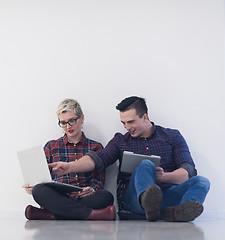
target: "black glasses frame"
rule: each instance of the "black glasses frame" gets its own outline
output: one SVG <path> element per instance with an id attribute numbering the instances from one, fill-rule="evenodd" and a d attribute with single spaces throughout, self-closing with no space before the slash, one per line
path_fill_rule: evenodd
<path id="1" fill-rule="evenodd" d="M 79 116 L 76 118 L 70 119 L 70 120 L 66 122 L 67 121 L 60 121 L 59 119 L 58 124 L 61 128 L 63 128 L 67 127 L 67 124 L 71 125 L 69 126 L 74 126 L 77 122 L 77 120 L 81 117 Z M 72 124 L 71 122 L 72 120 Z"/>

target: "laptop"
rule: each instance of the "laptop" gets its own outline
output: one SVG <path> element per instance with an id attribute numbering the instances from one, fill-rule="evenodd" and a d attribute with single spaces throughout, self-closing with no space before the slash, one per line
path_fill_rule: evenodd
<path id="1" fill-rule="evenodd" d="M 156 167 L 160 166 L 161 157 L 159 156 L 153 155 L 149 155 L 137 154 L 132 152 L 126 151 L 124 151 L 123 154 L 121 166 L 121 172 L 123 172 L 132 173 L 134 170 L 142 160 L 147 159 L 151 161 L 155 164 Z"/>
<path id="2" fill-rule="evenodd" d="M 24 181 L 25 184 L 29 184 L 32 187 L 40 183 L 44 183 L 57 190 L 66 193 L 78 191 L 82 191 L 81 187 L 64 183 L 57 182 L 52 180 L 45 154 L 42 146 L 38 146 L 36 147 L 35 147 L 20 151 L 17 152 L 19 163 Z"/>

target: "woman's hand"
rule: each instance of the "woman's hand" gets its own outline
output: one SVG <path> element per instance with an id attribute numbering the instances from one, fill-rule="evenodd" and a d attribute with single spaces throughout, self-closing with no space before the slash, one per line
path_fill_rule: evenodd
<path id="1" fill-rule="evenodd" d="M 31 187 L 27 184 L 25 184 L 22 186 L 29 195 L 33 195 L 32 194 L 33 187 Z"/>
<path id="2" fill-rule="evenodd" d="M 87 197 L 87 196 L 92 194 L 96 191 L 91 187 L 84 187 L 82 192 L 81 192 L 77 195 L 81 198 Z"/>

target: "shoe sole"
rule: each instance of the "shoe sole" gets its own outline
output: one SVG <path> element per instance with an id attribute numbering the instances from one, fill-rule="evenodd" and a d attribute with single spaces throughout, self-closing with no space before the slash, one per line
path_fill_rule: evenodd
<path id="1" fill-rule="evenodd" d="M 157 185 L 153 184 L 154 185 L 150 185 L 146 191 L 143 194 L 141 198 L 142 202 L 141 200 L 142 207 L 144 208 L 147 220 L 152 221 L 156 221 L 160 219 L 160 206 L 162 199 L 162 194 L 161 190 Z"/>
<path id="2" fill-rule="evenodd" d="M 189 201 L 174 207 L 169 207 L 164 209 L 162 213 L 162 219 L 165 221 L 170 221 L 185 222 L 192 221 L 200 215 L 203 211 L 203 205 L 200 203 L 196 201 Z"/>
<path id="3" fill-rule="evenodd" d="M 114 205 L 112 207 L 111 213 L 112 213 L 110 217 L 111 218 L 107 220 L 111 220 L 115 221 L 116 219 L 116 209 Z"/>

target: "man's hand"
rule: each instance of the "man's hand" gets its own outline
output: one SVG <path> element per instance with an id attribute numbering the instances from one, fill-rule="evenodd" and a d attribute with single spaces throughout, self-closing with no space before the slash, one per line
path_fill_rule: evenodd
<path id="1" fill-rule="evenodd" d="M 87 197 L 87 196 L 92 194 L 96 191 L 92 188 L 90 187 L 84 187 L 82 192 L 81 192 L 77 195 L 81 198 Z"/>
<path id="2" fill-rule="evenodd" d="M 22 186 L 29 195 L 33 195 L 32 194 L 33 187 L 31 187 L 27 184 L 25 184 Z"/>
<path id="3" fill-rule="evenodd" d="M 165 173 L 163 168 L 159 167 L 157 167 L 156 170 L 157 170 L 156 174 L 156 178 L 158 182 L 165 182 Z"/>
<path id="4" fill-rule="evenodd" d="M 51 166 L 52 168 L 52 172 L 60 176 L 62 176 L 63 175 L 71 172 L 70 164 L 66 162 L 56 162 L 48 164 L 50 168 Z"/>
<path id="5" fill-rule="evenodd" d="M 175 184 L 180 184 L 189 179 L 188 174 L 188 172 L 183 168 L 179 168 L 171 172 L 164 172 L 164 169 L 160 167 L 157 167 L 156 169 L 157 171 L 156 176 L 156 180 L 157 178 L 158 182 L 168 183 Z"/>

